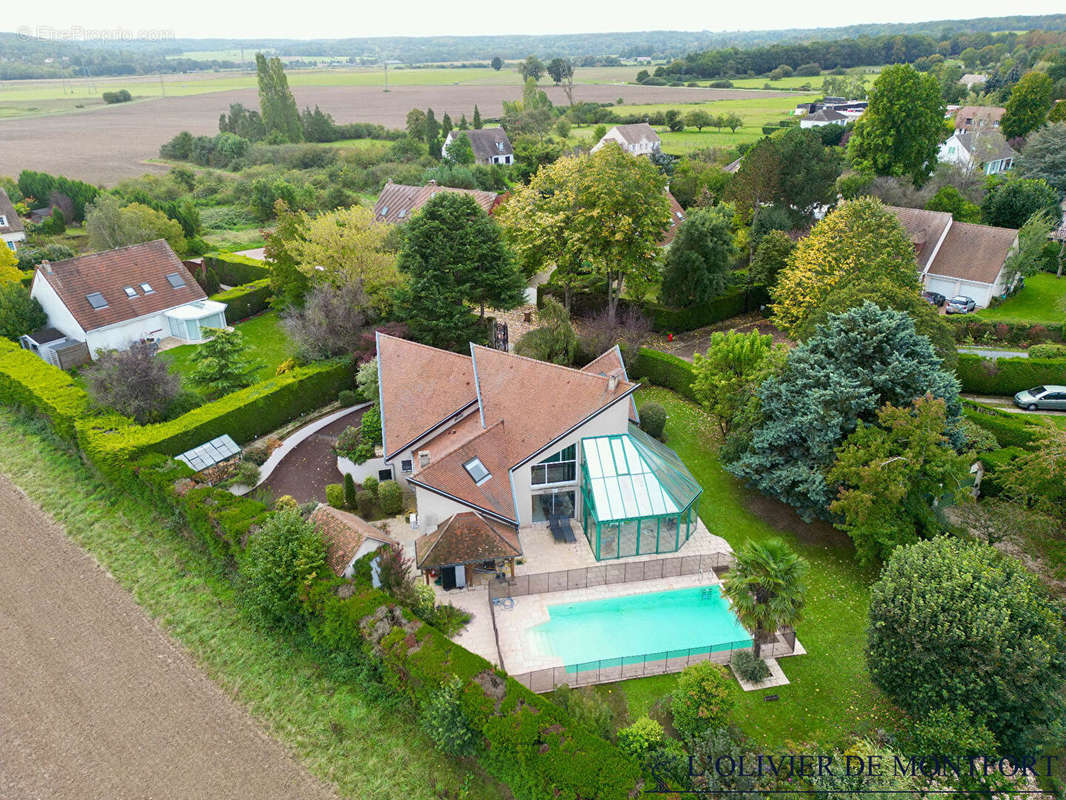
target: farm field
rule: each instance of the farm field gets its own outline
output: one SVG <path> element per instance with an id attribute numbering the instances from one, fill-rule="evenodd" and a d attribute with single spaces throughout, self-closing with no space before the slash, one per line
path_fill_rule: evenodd
<path id="1" fill-rule="evenodd" d="M 159 146 L 184 129 L 196 135 L 216 134 L 218 118 L 234 102 L 257 108 L 258 96 L 248 77 L 246 88 L 238 88 L 227 78 L 189 80 L 189 93 L 127 103 L 83 109 L 77 112 L 0 120 L 0 174 L 16 174 L 23 169 L 33 169 L 107 185 L 151 171 L 165 171 L 166 165 L 145 163 L 158 157 Z M 493 73 L 511 83 L 477 84 L 468 74 L 478 70 L 411 70 L 424 81 L 418 85 L 396 84 L 390 71 L 391 90 L 385 94 L 378 85 L 341 83 L 360 73 L 322 71 L 291 74 L 295 102 L 301 107 L 318 105 L 340 122 L 372 122 L 395 128 L 403 127 L 409 109 L 432 107 L 440 117 L 446 111 L 454 117 L 471 113 L 476 103 L 486 119 L 502 115 L 502 102 L 521 95 L 517 73 Z M 762 91 L 585 83 L 575 88 L 576 101 L 615 102 L 620 96 L 631 104 L 678 104 L 724 100 L 756 99 L 761 103 L 775 94 Z M 554 104 L 567 103 L 561 88 L 544 86 Z M 458 76 L 469 83 L 443 83 L 443 75 Z M 0 108 L 9 90 L 10 81 L 0 89 Z M 60 92 L 59 82 L 34 82 L 53 85 L 49 91 Z M 794 93 L 781 93 L 776 96 L 796 102 Z M 309 85 L 311 80 L 334 81 L 328 84 Z M 126 80 L 125 85 L 137 95 L 136 87 Z M 106 89 L 124 88 L 117 81 Z M 101 80 L 96 87 L 102 92 L 105 83 Z M 30 91 L 29 87 L 18 87 L 18 91 Z"/>

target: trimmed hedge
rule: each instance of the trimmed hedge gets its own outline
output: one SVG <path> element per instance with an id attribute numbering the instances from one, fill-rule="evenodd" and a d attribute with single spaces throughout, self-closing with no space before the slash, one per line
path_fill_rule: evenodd
<path id="1" fill-rule="evenodd" d="M 456 674 L 461 682 L 461 706 L 469 725 L 484 738 L 475 756 L 488 772 L 505 783 L 519 800 L 540 800 L 544 798 L 621 800 L 633 796 L 640 778 L 640 769 L 614 746 L 576 725 L 567 713 L 494 668 L 488 661 L 452 642 L 439 631 L 413 618 L 410 612 L 392 605 L 386 594 L 370 588 L 341 600 L 334 591 L 335 581 L 320 581 L 310 591 L 310 627 L 313 638 L 321 645 L 341 653 L 357 652 L 383 667 L 381 673 L 386 685 L 422 710 L 437 687 Z"/>
<path id="2" fill-rule="evenodd" d="M 271 271 L 265 262 L 245 256 L 228 253 L 214 253 L 203 256 L 204 267 L 214 270 L 221 283 L 235 287 L 270 277 Z"/>
<path id="3" fill-rule="evenodd" d="M 270 278 L 265 278 L 240 285 L 228 290 L 212 295 L 210 299 L 227 304 L 226 314 L 227 320 L 230 324 L 250 317 L 268 309 L 271 293 Z"/>
<path id="4" fill-rule="evenodd" d="M 1001 494 L 1003 486 L 999 478 L 1000 474 L 1010 469 L 1014 459 L 1024 454 L 1025 450 L 1020 447 L 1008 446 L 980 455 L 979 459 L 985 472 L 981 482 L 980 491 L 982 496 L 995 497 Z"/>
<path id="5" fill-rule="evenodd" d="M 78 421 L 77 426 L 79 445 L 97 466 L 110 473 L 147 452 L 175 455 L 226 433 L 241 445 L 270 431 L 321 405 L 322 398 L 334 397 L 340 390 L 352 387 L 353 368 L 348 358 L 309 365 L 272 378 L 199 407 L 176 419 L 158 424 L 140 426 L 115 415 Z"/>
<path id="6" fill-rule="evenodd" d="M 979 404 L 963 399 L 962 404 L 965 417 L 992 434 L 996 439 L 1001 448 L 1018 447 L 1024 448 L 1030 446 L 1037 440 L 1042 428 L 1023 415 L 1007 412 Z"/>
<path id="7" fill-rule="evenodd" d="M 36 412 L 49 419 L 60 435 L 72 441 L 75 437 L 75 421 L 86 413 L 89 403 L 87 393 L 76 385 L 68 373 L 44 361 L 35 354 L 6 339 L 0 339 L 0 403 L 15 406 Z"/>
<path id="8" fill-rule="evenodd" d="M 956 342 L 965 342 L 971 339 L 978 344 L 989 335 L 996 342 L 1016 345 L 1037 344 L 1044 342 L 1064 342 L 1064 324 L 1051 324 L 1016 321 L 1011 322 L 981 319 L 971 315 L 949 315 L 942 317 L 952 329 Z"/>
<path id="9" fill-rule="evenodd" d="M 956 370 L 964 392 L 995 395 L 1013 395 L 1020 391 L 1044 384 L 1066 384 L 1066 359 L 1005 358 L 987 359 L 975 354 L 960 353 Z"/>
<path id="10" fill-rule="evenodd" d="M 629 375 L 634 379 L 645 379 L 650 383 L 668 388 L 691 400 L 696 400 L 693 390 L 693 384 L 695 377 L 692 364 L 674 355 L 643 347 L 638 352 Z"/>
<path id="11" fill-rule="evenodd" d="M 658 332 L 669 333 L 680 333 L 711 325 L 757 309 L 769 302 L 769 295 L 764 286 L 754 286 L 751 290 L 739 289 L 720 296 L 704 304 L 677 309 L 657 304 L 646 304 L 644 310 L 651 317 L 653 329 Z"/>

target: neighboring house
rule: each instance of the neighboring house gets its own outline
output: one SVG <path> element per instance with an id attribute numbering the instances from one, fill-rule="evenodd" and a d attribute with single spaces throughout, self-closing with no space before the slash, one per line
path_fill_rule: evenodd
<path id="1" fill-rule="evenodd" d="M 441 192 L 450 192 L 470 195 L 486 213 L 490 213 L 503 201 L 503 196 L 497 193 L 440 186 L 434 179 L 424 186 L 415 186 L 393 183 L 390 179 L 380 193 L 374 209 L 375 221 L 396 224 L 405 222 L 434 196 Z"/>
<path id="2" fill-rule="evenodd" d="M 681 224 L 685 220 L 686 216 L 684 211 L 674 196 L 667 190 L 667 196 L 670 206 L 670 222 L 669 226 L 660 242 L 660 246 L 666 246 L 672 243 L 676 235 Z"/>
<path id="3" fill-rule="evenodd" d="M 355 515 L 320 503 L 311 514 L 309 520 L 322 535 L 327 551 L 327 563 L 338 577 L 348 578 L 352 577 L 354 562 L 384 545 L 400 547 L 399 543 Z"/>
<path id="4" fill-rule="evenodd" d="M 987 74 L 967 73 L 961 77 L 959 82 L 963 84 L 969 92 L 975 85 L 984 84 L 988 81 L 989 77 Z"/>
<path id="5" fill-rule="evenodd" d="M 475 159 L 475 163 L 485 165 L 498 164 L 509 165 L 514 163 L 514 155 L 512 146 L 503 128 L 488 128 L 450 131 L 441 148 L 442 156 L 446 156 L 449 145 L 456 137 L 462 134 L 467 136 L 471 144 Z"/>
<path id="6" fill-rule="evenodd" d="M 571 518 L 579 521 L 597 559 L 677 550 L 696 528 L 699 487 L 671 451 L 630 424 L 638 419 L 632 396 L 639 385 L 629 380 L 618 348 L 613 348 L 580 370 L 543 362 L 472 344 L 469 357 L 378 333 L 377 340 L 380 400 L 385 460 L 397 467 L 398 478 L 415 492 L 418 529 L 430 533 L 454 515 L 474 511 L 490 522 L 515 530 L 533 525 L 569 526 Z"/>
<path id="7" fill-rule="evenodd" d="M 962 106 L 955 114 L 955 132 L 960 133 L 998 129 L 1005 111 L 1004 107 L 980 106 Z"/>
<path id="8" fill-rule="evenodd" d="M 848 100 L 837 97 L 826 97 L 819 101 L 797 104 L 792 116 L 808 116 L 824 110 L 829 110 L 839 113 L 846 119 L 856 119 L 864 113 L 868 106 L 868 101 L 862 100 Z"/>
<path id="9" fill-rule="evenodd" d="M 68 370 L 81 365 L 91 360 L 91 355 L 85 342 L 67 338 L 64 334 L 51 327 L 45 327 L 20 337 L 20 345 L 25 349 L 30 350 L 38 355 L 47 362 L 64 370 Z"/>
<path id="10" fill-rule="evenodd" d="M 23 224 L 8 195 L 4 190 L 0 188 L 0 238 L 9 249 L 16 251 L 19 243 L 27 240 Z"/>
<path id="11" fill-rule="evenodd" d="M 627 152 L 634 155 L 650 155 L 661 150 L 661 138 L 647 122 L 613 126 L 590 151 L 595 153 L 609 142 L 615 142 Z"/>
<path id="12" fill-rule="evenodd" d="M 834 124 L 844 126 L 848 122 L 849 117 L 842 113 L 831 108 L 823 108 L 815 112 L 804 117 L 800 122 L 800 127 L 805 129 Z"/>
<path id="13" fill-rule="evenodd" d="M 994 128 L 964 132 L 955 131 L 940 147 L 937 160 L 954 164 L 968 172 L 980 169 L 987 175 L 994 175 L 1010 170 L 1019 154 L 1009 145 L 1001 133 Z"/>
<path id="14" fill-rule="evenodd" d="M 207 339 L 204 329 L 226 327 L 225 304 L 210 300 L 164 239 L 78 257 L 54 263 L 42 262 L 36 270 L 31 288 L 31 296 L 38 300 L 48 318 L 48 325 L 71 341 L 85 342 L 94 358 L 99 350 L 127 349 L 133 342 L 173 337 L 184 342 L 199 342 Z"/>
<path id="15" fill-rule="evenodd" d="M 1017 246 L 1018 230 L 953 221 L 951 213 L 889 206 L 906 230 L 914 245 L 922 288 L 948 296 L 962 295 L 973 298 L 978 306 L 987 307 L 994 297 L 1001 296 L 1011 287 L 1005 286 L 1004 263 Z"/>

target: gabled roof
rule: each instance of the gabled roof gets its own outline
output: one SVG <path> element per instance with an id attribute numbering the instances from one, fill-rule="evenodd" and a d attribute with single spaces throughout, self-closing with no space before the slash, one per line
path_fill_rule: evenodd
<path id="1" fill-rule="evenodd" d="M 38 267 L 35 278 L 47 281 L 84 331 L 89 331 L 167 310 L 206 298 L 206 294 L 164 239 L 82 256 L 53 263 L 44 262 Z M 95 309 L 87 297 L 96 293 L 101 294 L 106 305 Z M 177 273 L 183 285 L 174 287 L 166 276 Z M 128 295 L 124 287 L 133 288 L 133 295 Z M 151 291 L 143 289 L 142 284 L 150 285 Z"/>
<path id="2" fill-rule="evenodd" d="M 845 115 L 829 108 L 823 108 L 818 111 L 808 116 L 807 119 L 811 121 L 819 121 L 842 122 L 848 119 Z"/>
<path id="3" fill-rule="evenodd" d="M 616 125 L 608 133 L 615 130 L 627 144 L 635 145 L 645 140 L 649 140 L 653 142 L 661 142 L 659 135 L 647 122 L 641 123 Z"/>
<path id="4" fill-rule="evenodd" d="M 417 451 L 427 453 L 430 462 L 423 467 L 416 462 L 410 481 L 453 498 L 503 520 L 517 520 L 509 472 L 614 402 L 628 398 L 638 385 L 628 380 L 616 347 L 581 371 L 472 344 L 470 358 L 378 334 L 379 379 L 386 458 L 390 458 L 417 441 Z M 476 482 L 464 465 L 477 457 L 489 476 Z"/>
<path id="5" fill-rule="evenodd" d="M 7 234 L 20 232 L 24 231 L 24 226 L 9 197 L 4 189 L 0 189 L 0 215 L 6 219 L 6 224 L 0 226 L 0 234 Z"/>
<path id="6" fill-rule="evenodd" d="M 475 512 L 464 512 L 451 516 L 430 533 L 415 540 L 416 566 L 422 570 L 522 556 L 522 550 L 517 533 L 512 527 L 490 520 Z"/>
<path id="7" fill-rule="evenodd" d="M 375 221 L 393 224 L 405 222 L 439 192 L 450 192 L 470 195 L 483 210 L 489 213 L 501 202 L 501 197 L 497 193 L 440 186 L 434 180 L 423 186 L 413 186 L 393 183 L 389 181 L 383 188 L 375 205 L 374 211 Z"/>
<path id="8" fill-rule="evenodd" d="M 955 113 L 955 129 L 971 126 L 980 127 L 991 127 L 1000 122 L 1005 113 L 1005 108 L 988 106 L 963 106 Z"/>
<path id="9" fill-rule="evenodd" d="M 472 129 L 464 131 L 455 131 L 454 133 L 465 133 L 470 141 L 475 157 L 479 161 L 490 161 L 494 157 L 506 155 L 513 155 L 513 149 L 505 131 L 501 127 L 492 128 Z"/>
<path id="10" fill-rule="evenodd" d="M 915 249 L 919 270 L 926 271 L 937 245 L 944 233 L 952 223 L 952 215 L 946 212 L 891 206 L 886 206 L 897 218 L 906 230 Z"/>
<path id="11" fill-rule="evenodd" d="M 354 514 L 320 503 L 308 518 L 322 534 L 327 550 L 327 562 L 335 574 L 339 576 L 343 574 L 364 543 L 368 541 L 399 546 L 398 542 L 378 530 Z"/>
<path id="12" fill-rule="evenodd" d="M 952 134 L 960 144 L 969 153 L 984 163 L 991 161 L 1018 157 L 1019 155 L 1007 142 L 1004 136 L 996 129 L 977 129 Z"/>
<path id="13" fill-rule="evenodd" d="M 989 284 L 995 283 L 1018 236 L 1018 230 L 967 223 L 953 222 L 942 245 L 928 271 L 932 274 Z"/>
<path id="14" fill-rule="evenodd" d="M 379 382 L 385 456 L 391 457 L 413 441 L 476 400 L 473 370 L 469 357 L 379 333 L 377 339 Z"/>

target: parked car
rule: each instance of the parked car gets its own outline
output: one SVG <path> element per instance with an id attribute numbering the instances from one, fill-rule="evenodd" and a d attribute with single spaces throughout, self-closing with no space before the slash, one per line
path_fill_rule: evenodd
<path id="1" fill-rule="evenodd" d="M 1015 404 L 1021 408 L 1031 411 L 1042 410 L 1057 410 L 1066 411 L 1066 386 L 1056 385 L 1049 385 L 1045 386 L 1039 386 L 1017 393 L 1014 397 Z"/>
<path id="2" fill-rule="evenodd" d="M 931 291 L 923 291 L 923 297 L 927 302 L 936 307 L 942 307 L 946 301 L 946 297 L 939 293 Z"/>
<path id="3" fill-rule="evenodd" d="M 974 312 L 976 305 L 974 299 L 966 296 L 956 296 L 947 301 L 946 314 L 960 313 L 964 314 Z"/>

